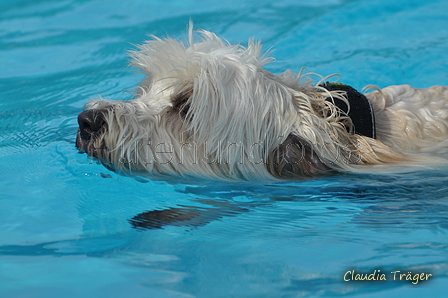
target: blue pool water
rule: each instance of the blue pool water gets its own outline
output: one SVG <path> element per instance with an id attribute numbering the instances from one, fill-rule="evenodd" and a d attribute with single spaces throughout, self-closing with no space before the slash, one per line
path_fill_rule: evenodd
<path id="1" fill-rule="evenodd" d="M 147 33 L 184 39 L 187 23 L 191 18 L 197 27 L 213 31 L 234 43 L 245 43 L 252 35 L 274 49 L 275 62 L 267 68 L 277 74 L 288 68 L 299 71 L 302 66 L 323 75 L 339 72 L 342 81 L 359 89 L 368 84 L 386 85 L 408 83 L 416 87 L 448 84 L 448 0 L 389 0 L 255 1 L 118 1 L 45 1 L 11 0 L 0 2 L 0 297 L 93 297 L 342 297 L 445 297 L 448 279 L 448 170 L 424 170 L 396 175 L 343 175 L 320 179 L 264 185 L 243 183 L 213 183 L 206 181 L 153 181 L 116 175 L 77 152 L 74 143 L 77 126 L 76 117 L 87 100 L 99 96 L 116 99 L 129 99 L 131 95 L 123 91 L 134 88 L 142 77 L 127 68 L 126 51 L 146 38 Z M 198 217 L 159 228 L 135 227 L 131 224 L 148 211 L 167 210 L 175 211 L 184 208 Z M 386 281 L 343 281 L 351 269 L 358 273 L 386 272 Z M 393 271 L 433 274 L 428 281 L 415 284 L 405 280 L 393 280 Z"/>

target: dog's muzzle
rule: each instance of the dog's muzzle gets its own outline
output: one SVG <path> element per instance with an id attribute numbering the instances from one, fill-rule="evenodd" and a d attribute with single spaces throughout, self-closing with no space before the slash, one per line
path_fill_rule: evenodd
<path id="1" fill-rule="evenodd" d="M 100 110 L 86 110 L 78 115 L 78 120 L 79 130 L 81 138 L 88 141 L 96 134 L 102 129 L 105 124 L 104 115 L 104 111 Z"/>
<path id="2" fill-rule="evenodd" d="M 78 123 L 79 127 L 76 141 L 76 145 L 79 150 L 85 152 L 90 155 L 95 156 L 96 154 L 90 149 L 97 136 L 104 132 L 106 125 L 104 118 L 105 110 L 93 110 L 84 111 L 78 115 Z"/>

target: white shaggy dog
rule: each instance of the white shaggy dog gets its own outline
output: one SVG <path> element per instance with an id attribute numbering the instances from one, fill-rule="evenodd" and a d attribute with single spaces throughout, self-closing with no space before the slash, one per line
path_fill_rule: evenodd
<path id="1" fill-rule="evenodd" d="M 129 101 L 110 101 L 102 99 L 90 101 L 78 118 L 79 126 L 76 143 L 77 147 L 113 170 L 148 176 L 163 174 L 194 176 L 216 179 L 256 180 L 293 179 L 343 171 L 366 171 L 367 166 L 401 164 L 420 164 L 438 156 L 444 158 L 448 148 L 448 87 L 436 86 L 425 89 L 415 89 L 407 85 L 389 87 L 363 95 L 342 84 L 323 84 L 324 79 L 314 85 L 308 74 L 288 72 L 276 76 L 261 67 L 274 60 L 262 52 L 261 44 L 250 40 L 248 46 L 231 45 L 210 32 L 200 31 L 197 37 L 190 27 L 188 45 L 172 39 L 153 38 L 131 53 L 132 64 L 147 75 L 139 87 L 134 99 Z M 364 100 L 364 108 L 356 110 L 353 106 Z M 367 126 L 367 132 L 359 133 L 357 125 Z M 354 93 L 358 99 L 349 99 L 348 93 Z"/>

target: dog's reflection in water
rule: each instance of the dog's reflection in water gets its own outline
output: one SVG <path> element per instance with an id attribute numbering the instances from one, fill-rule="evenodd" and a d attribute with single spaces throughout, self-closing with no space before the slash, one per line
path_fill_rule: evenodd
<path id="1" fill-rule="evenodd" d="M 146 211 L 135 216 L 131 219 L 129 221 L 133 227 L 139 230 L 158 229 L 162 228 L 165 226 L 173 226 L 196 227 L 205 225 L 213 221 L 218 220 L 223 217 L 231 216 L 235 216 L 241 213 L 250 211 L 246 207 L 225 201 L 203 200 L 195 200 L 202 204 L 212 206 L 210 207 L 206 207 L 182 205 L 161 210 Z"/>

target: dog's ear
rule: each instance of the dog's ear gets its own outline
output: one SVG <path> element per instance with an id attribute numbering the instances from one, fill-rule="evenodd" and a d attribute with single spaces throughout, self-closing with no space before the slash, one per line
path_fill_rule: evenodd
<path id="1" fill-rule="evenodd" d="M 293 179 L 299 177 L 311 177 L 331 172 L 330 168 L 326 165 L 324 163 L 316 153 L 308 142 L 293 134 L 289 134 L 285 141 L 277 147 L 269 154 L 268 159 L 267 168 L 271 175 L 277 178 L 285 179 Z"/>

